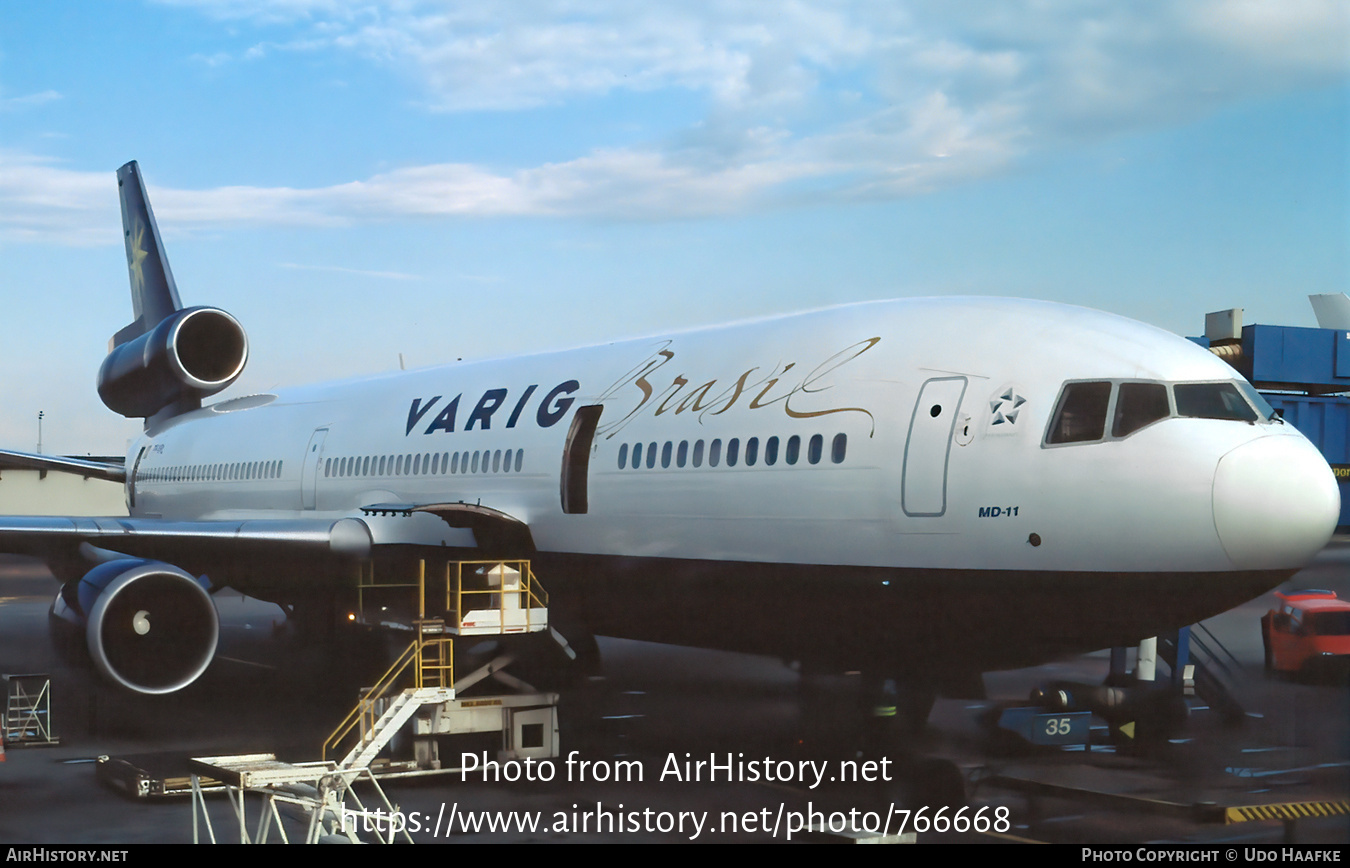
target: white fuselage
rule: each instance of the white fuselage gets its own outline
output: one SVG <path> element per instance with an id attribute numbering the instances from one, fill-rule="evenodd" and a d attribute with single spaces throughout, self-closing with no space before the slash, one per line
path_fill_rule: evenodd
<path id="1" fill-rule="evenodd" d="M 1072 571 L 1217 571 L 1299 566 L 1335 521 L 1320 512 L 1336 492 L 1325 464 L 1302 436 L 1282 422 L 1167 417 L 1119 439 L 1046 446 L 1047 425 L 1064 382 L 1093 379 L 1192 382 L 1236 380 L 1228 365 L 1187 341 L 1124 318 L 1061 305 L 989 299 L 937 299 L 860 304 L 794 316 L 558 353 L 448 366 L 227 401 L 178 418 L 134 445 L 128 459 L 136 494 L 132 514 L 184 519 L 352 515 L 371 503 L 481 502 L 527 522 L 541 551 L 819 565 Z M 1297 468 L 1280 471 L 1307 506 L 1299 515 L 1266 517 L 1289 526 L 1270 550 L 1237 562 L 1215 527 L 1215 475 L 1221 458 L 1246 443 L 1273 437 Z M 565 441 L 575 407 L 603 404 L 589 460 L 587 513 L 564 515 L 559 495 Z M 1239 492 L 1258 511 L 1270 492 Z M 713 441 L 721 441 L 719 461 L 710 461 Z"/>
<path id="2" fill-rule="evenodd" d="M 173 519 L 359 518 L 377 545 L 474 546 L 472 535 L 429 514 L 384 519 L 361 510 L 372 505 L 482 504 L 528 524 L 542 579 L 600 633 L 831 660 L 849 666 L 884 655 L 896 667 L 938 655 L 955 667 L 978 671 L 1136 639 L 1217 613 L 1278 584 L 1326 544 L 1339 512 L 1338 488 L 1321 454 L 1294 428 L 1257 412 L 1258 397 L 1221 360 L 1185 340 L 1134 321 L 1081 308 L 1027 301 L 968 298 L 877 302 L 557 353 L 447 366 L 220 402 L 150 430 L 128 455 L 131 513 Z M 1206 418 L 1185 407 L 1177 383 L 1226 392 L 1244 418 Z M 1069 383 L 1098 389 L 1097 434 L 1082 435 L 1065 399 Z M 580 407 L 603 406 L 584 462 L 568 444 Z M 1154 396 L 1147 423 L 1116 436 L 1129 391 Z M 562 493 L 581 474 L 585 509 L 566 512 Z"/>

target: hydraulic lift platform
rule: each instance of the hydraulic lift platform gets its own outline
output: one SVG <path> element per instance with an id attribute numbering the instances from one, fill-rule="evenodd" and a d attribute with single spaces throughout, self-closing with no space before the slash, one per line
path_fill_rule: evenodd
<path id="1" fill-rule="evenodd" d="M 417 613 L 410 626 L 417 636 L 324 745 L 325 759 L 356 733 L 355 744 L 338 763 L 341 768 L 370 767 L 382 750 L 411 721 L 414 751 L 412 760 L 382 762 L 372 768 L 380 775 L 413 775 L 457 771 L 442 764 L 438 751 L 441 737 L 482 733 L 501 733 L 498 761 L 557 757 L 557 693 L 542 691 L 506 671 L 521 655 L 506 648 L 509 641 L 523 642 L 529 634 L 543 634 L 554 651 L 575 660 L 575 653 L 549 624 L 547 596 L 526 561 L 447 561 L 429 582 L 426 560 L 417 561 L 416 582 L 377 581 L 372 563 L 359 584 L 360 620 L 389 625 L 399 606 L 387 604 L 391 589 L 416 590 Z M 455 640 L 498 637 L 504 646 L 500 652 L 465 675 L 455 675 Z M 413 684 L 396 693 L 395 686 L 411 675 Z M 488 684 L 504 690 L 487 693 Z"/>
<path id="2" fill-rule="evenodd" d="M 541 633 L 557 651 L 575 660 L 575 653 L 549 624 L 547 596 L 525 561 L 447 561 L 428 583 L 426 560 L 417 561 L 415 581 L 377 581 L 373 563 L 364 570 L 358 592 L 360 622 L 415 632 L 415 638 L 324 743 L 320 762 L 283 763 L 270 753 L 193 758 L 194 841 L 198 838 L 198 815 L 205 819 L 209 840 L 216 840 L 206 815 L 204 779 L 224 787 L 234 810 L 241 842 L 264 842 L 274 830 L 286 841 L 282 812 L 299 813 L 306 822 L 306 842 L 343 838 L 355 841 L 352 818 L 382 842 L 393 842 L 397 829 L 379 827 L 379 820 L 397 813 L 377 785 L 378 777 L 437 774 L 458 771 L 441 763 L 440 748 L 442 738 L 486 733 L 501 735 L 496 761 L 558 757 L 557 693 L 538 690 L 506 671 L 519 657 L 505 645 Z M 492 636 L 503 643 L 500 652 L 462 677 L 455 674 L 455 640 L 471 637 L 475 643 Z M 393 760 L 379 756 L 411 724 L 413 746 L 411 759 Z M 359 781 L 371 782 L 383 806 L 372 813 L 357 801 L 352 786 Z M 244 810 L 246 794 L 262 796 L 265 808 L 251 837 Z M 415 606 L 407 605 L 410 590 Z M 490 684 L 503 690 L 487 692 Z"/>

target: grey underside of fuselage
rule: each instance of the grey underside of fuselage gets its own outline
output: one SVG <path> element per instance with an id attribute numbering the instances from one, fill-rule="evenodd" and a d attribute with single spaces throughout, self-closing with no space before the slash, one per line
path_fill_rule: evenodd
<path id="1" fill-rule="evenodd" d="M 668 559 L 636 559 L 540 552 L 535 559 L 535 570 L 549 585 L 564 614 L 585 620 L 596 634 L 775 655 L 854 669 L 874 668 L 907 671 L 939 666 L 954 671 L 984 671 L 1022 667 L 1065 655 L 1128 644 L 1202 620 L 1262 594 L 1288 578 L 1291 570 L 1199 573 L 1042 572 L 832 567 Z"/>
<path id="2" fill-rule="evenodd" d="M 554 626 L 616 637 L 772 655 L 838 669 L 869 669 L 938 677 L 944 672 L 967 673 L 1017 668 L 1114 645 L 1127 645 L 1195 623 L 1260 595 L 1289 578 L 1292 570 L 1168 573 L 994 571 L 773 564 L 674 558 L 644 558 L 540 551 L 533 554 L 533 571 L 549 592 Z M 252 569 L 242 564 L 220 575 L 245 592 L 280 601 L 333 594 L 333 583 L 351 589 L 355 568 L 316 570 L 312 563 L 302 584 L 293 570 L 277 588 L 268 587 L 273 568 Z M 452 557 L 473 558 L 482 553 L 469 550 L 400 548 L 382 553 L 381 572 L 415 569 L 417 559 L 426 557 L 429 576 Z"/>

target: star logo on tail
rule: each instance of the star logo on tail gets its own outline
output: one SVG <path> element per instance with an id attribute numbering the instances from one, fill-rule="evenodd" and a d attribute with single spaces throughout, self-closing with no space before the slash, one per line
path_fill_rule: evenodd
<path id="1" fill-rule="evenodd" d="M 146 237 L 146 226 L 142 223 L 138 222 L 131 237 L 131 248 L 129 256 L 129 266 L 133 290 L 137 295 L 137 304 L 139 308 L 139 298 L 144 289 L 145 281 L 143 271 L 143 262 L 149 255 L 145 245 Z"/>

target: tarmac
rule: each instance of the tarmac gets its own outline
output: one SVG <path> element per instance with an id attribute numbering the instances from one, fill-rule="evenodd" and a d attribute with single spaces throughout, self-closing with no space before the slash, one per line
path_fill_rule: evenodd
<path id="1" fill-rule="evenodd" d="M 1022 703 L 1034 687 L 1052 680 L 1100 683 L 1109 668 L 1105 651 L 1033 669 L 987 674 L 987 701 L 939 699 L 925 731 L 870 769 L 848 765 L 862 740 L 855 675 L 807 676 L 776 659 L 601 638 L 602 673 L 564 689 L 560 706 L 562 755 L 551 764 L 552 780 L 528 780 L 525 768 L 498 769 L 498 780 L 456 775 L 385 781 L 384 788 L 417 842 L 785 842 L 811 839 L 800 826 L 851 816 L 861 826 L 887 817 L 887 832 L 898 831 L 897 783 L 879 779 L 916 766 L 914 757 L 948 759 L 961 770 L 969 797 L 964 830 L 933 824 L 937 809 L 903 818 L 920 843 L 1033 841 L 1113 847 L 1151 843 L 1229 846 L 1350 843 L 1350 820 L 1344 815 L 1224 823 L 1225 807 L 1301 804 L 1344 805 L 1350 798 L 1350 692 L 1344 684 L 1265 678 L 1258 621 L 1275 598 L 1267 596 L 1205 622 L 1241 665 L 1233 692 L 1246 711 L 1243 724 L 1231 727 L 1197 700 L 1182 731 L 1148 751 L 1126 751 L 1104 743 L 1072 750 L 1037 748 L 991 734 L 979 721 L 997 706 Z M 134 800 L 96 780 L 95 761 L 100 755 L 180 762 L 185 757 L 268 751 L 290 761 L 318 759 L 320 743 L 384 666 L 381 640 L 346 643 L 341 652 L 300 646 L 278 608 L 225 592 L 216 597 L 222 620 L 221 656 L 199 683 L 172 697 L 134 697 L 59 659 L 47 637 L 46 612 L 57 586 L 38 563 L 16 559 L 0 562 L 0 673 L 49 673 L 52 680 L 51 726 L 61 743 L 48 747 L 10 746 L 0 770 L 0 843 L 55 845 L 191 843 L 194 813 L 189 799 Z M 1350 542 L 1341 539 L 1285 586 L 1350 591 Z M 238 841 L 239 828 L 223 796 L 207 799 L 217 837 Z M 855 771 L 876 781 L 838 781 Z M 250 825 L 259 817 L 259 805 L 249 803 Z"/>

